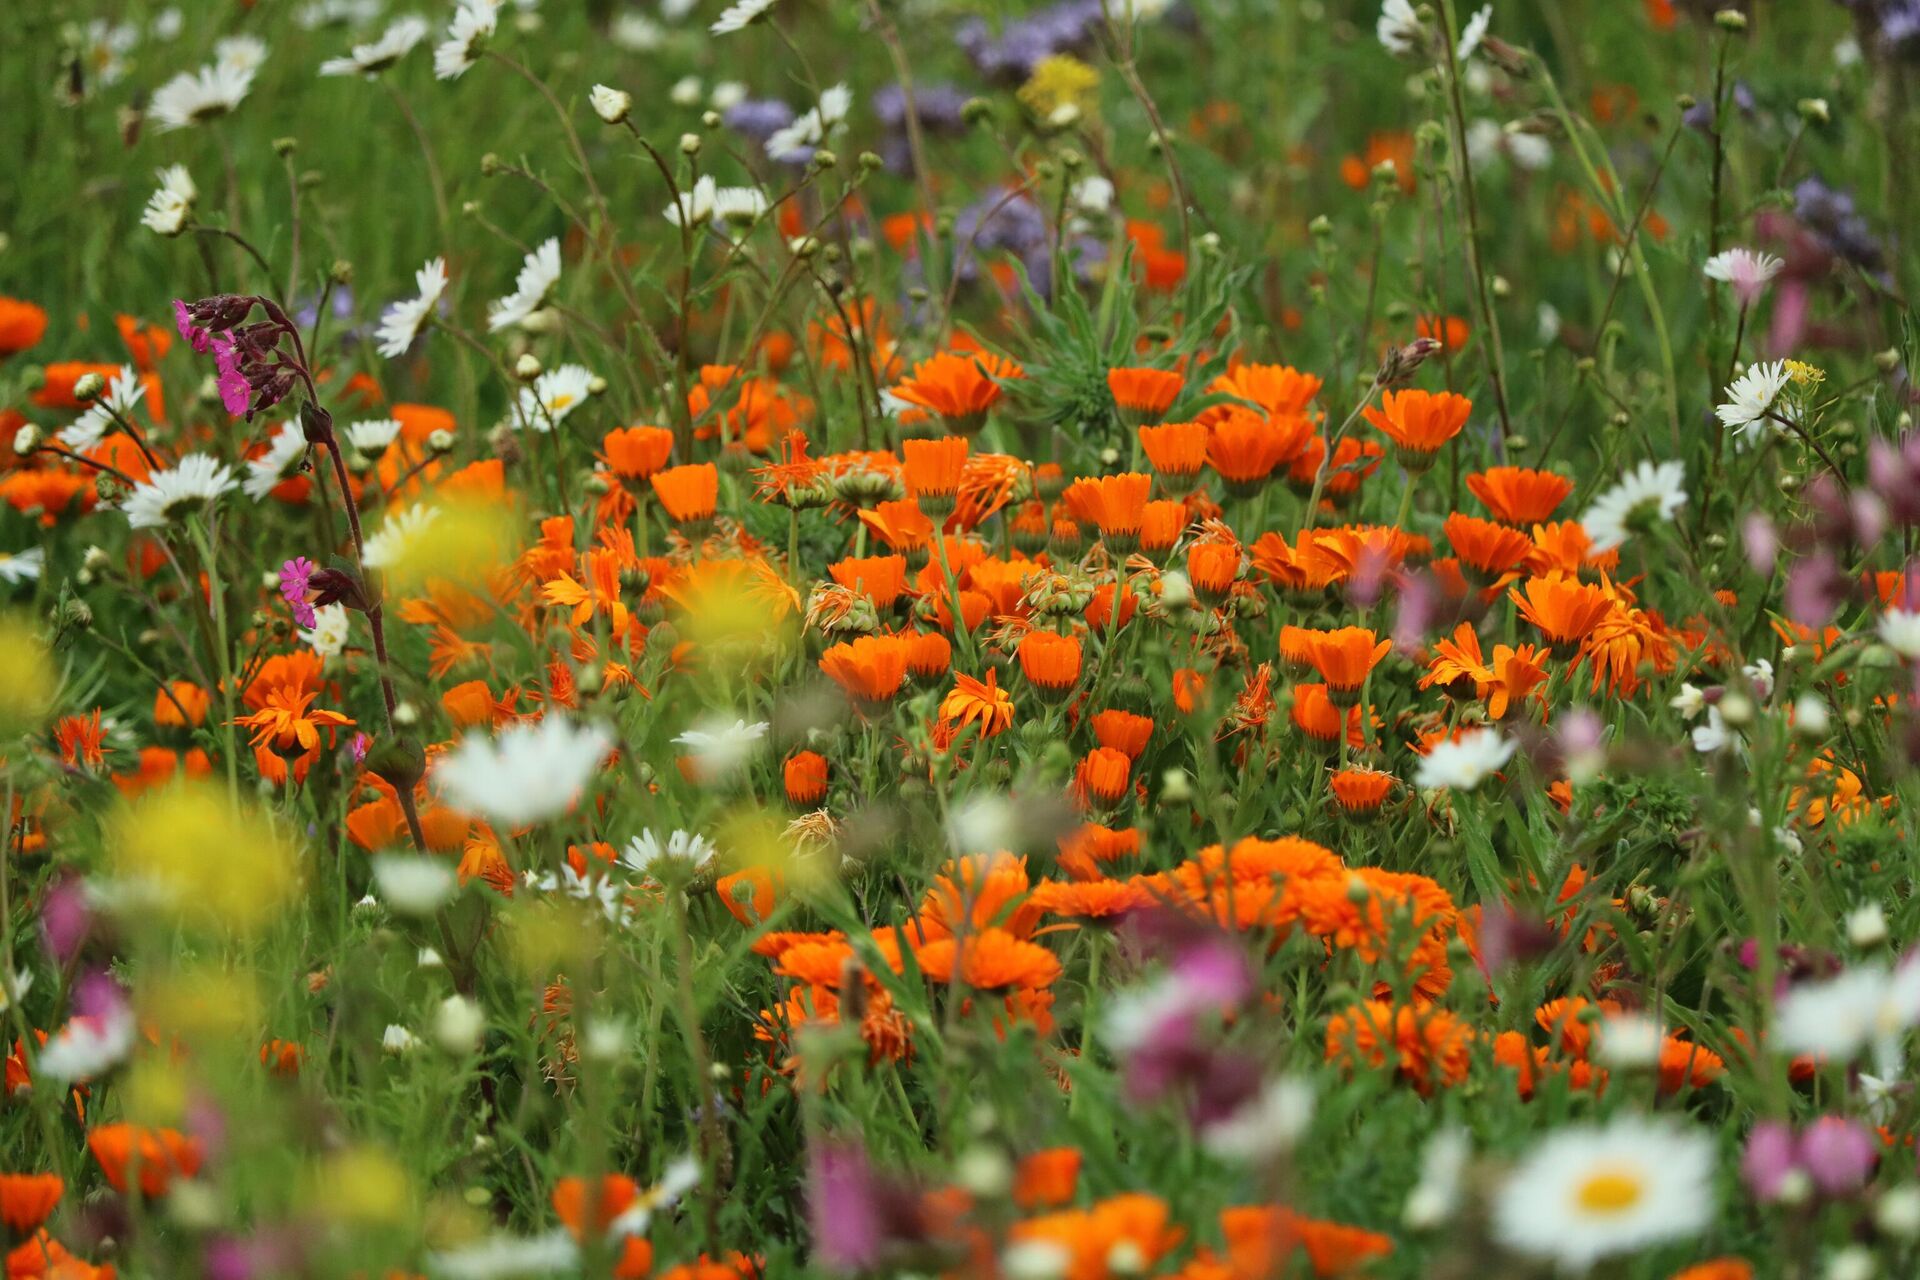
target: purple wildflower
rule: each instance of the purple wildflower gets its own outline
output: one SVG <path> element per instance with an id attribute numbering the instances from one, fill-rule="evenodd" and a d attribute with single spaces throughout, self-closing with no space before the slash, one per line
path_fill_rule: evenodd
<path id="1" fill-rule="evenodd" d="M 288 603 L 293 617 L 302 628 L 313 629 L 318 623 L 313 606 L 307 600 L 311 580 L 317 567 L 304 556 L 284 562 L 280 570 L 280 592 Z"/>

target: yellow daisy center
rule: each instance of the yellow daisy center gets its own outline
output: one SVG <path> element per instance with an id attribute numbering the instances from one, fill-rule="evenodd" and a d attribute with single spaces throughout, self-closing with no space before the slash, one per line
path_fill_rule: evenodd
<path id="1" fill-rule="evenodd" d="M 1577 1188 L 1575 1198 L 1577 1203 L 1583 1210 L 1603 1214 L 1618 1213 L 1634 1207 L 1645 1195 L 1645 1182 L 1637 1171 L 1617 1169 L 1598 1171 L 1584 1179 Z"/>
<path id="2" fill-rule="evenodd" d="M 557 412 L 567 408 L 574 402 L 574 398 L 571 394 L 562 393 L 555 396 L 550 404 L 551 411 Z"/>

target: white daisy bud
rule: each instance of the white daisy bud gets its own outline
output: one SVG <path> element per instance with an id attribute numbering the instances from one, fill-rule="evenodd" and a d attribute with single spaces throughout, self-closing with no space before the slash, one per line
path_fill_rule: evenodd
<path id="1" fill-rule="evenodd" d="M 484 1010 L 475 1002 L 457 994 L 441 1002 L 435 1015 L 435 1036 L 442 1047 L 453 1053 L 468 1053 L 476 1047 L 485 1028 L 486 1020 Z"/>
<path id="2" fill-rule="evenodd" d="M 1849 940 L 1855 947 L 1864 949 L 1878 946 L 1888 938 L 1888 926 L 1884 911 L 1878 903 L 1870 902 L 1853 909 L 1846 917 L 1846 929 Z"/>
<path id="3" fill-rule="evenodd" d="M 626 120 L 631 112 L 632 102 L 630 94 L 602 84 L 595 84 L 590 91 L 590 102 L 595 113 L 608 125 L 616 125 Z"/>
<path id="4" fill-rule="evenodd" d="M 1874 1223 L 1884 1233 L 1897 1239 L 1910 1240 L 1920 1235 L 1920 1186 L 1910 1185 L 1889 1189 L 1881 1196 L 1874 1209 Z"/>

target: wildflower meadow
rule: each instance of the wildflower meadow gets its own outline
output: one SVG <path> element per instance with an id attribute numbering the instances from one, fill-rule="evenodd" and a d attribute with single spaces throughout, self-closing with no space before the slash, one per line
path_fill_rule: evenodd
<path id="1" fill-rule="evenodd" d="M 0 1242 L 8 1280 L 917 1277 L 1443 1280 L 1900 1280 L 1920 1274 L 1920 430 L 1920 326 L 1920 2 L 1871 0 L 9 0 L 0 57 Z"/>

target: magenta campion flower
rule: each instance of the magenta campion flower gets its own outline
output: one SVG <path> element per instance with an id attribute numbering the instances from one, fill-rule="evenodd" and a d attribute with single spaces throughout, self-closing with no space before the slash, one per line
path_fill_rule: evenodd
<path id="1" fill-rule="evenodd" d="M 251 395 L 251 387 L 239 368 L 232 342 L 216 334 L 212 339 L 216 368 L 216 384 L 223 406 L 230 415 L 239 416 L 247 412 Z"/>
<path id="2" fill-rule="evenodd" d="M 206 330 L 194 324 L 186 303 L 180 299 L 174 299 L 177 330 L 197 354 L 207 354 L 211 349 L 212 335 Z"/>
<path id="3" fill-rule="evenodd" d="M 1812 1123 L 1799 1137 L 1797 1151 L 1799 1162 L 1819 1191 L 1828 1196 L 1846 1195 L 1863 1188 L 1879 1159 L 1879 1143 L 1876 1134 L 1860 1121 L 1840 1116 L 1824 1116 Z"/>
<path id="4" fill-rule="evenodd" d="M 1741 1161 L 1741 1174 L 1753 1196 L 1763 1202 L 1771 1202 L 1779 1198 L 1787 1188 L 1789 1178 L 1796 1171 L 1795 1144 L 1791 1127 L 1781 1121 L 1764 1120 L 1756 1124 L 1749 1137 Z"/>
<path id="5" fill-rule="evenodd" d="M 312 577 L 318 567 L 303 556 L 283 562 L 280 571 L 280 591 L 297 623 L 304 628 L 313 629 L 317 624 L 317 614 L 307 598 Z"/>

